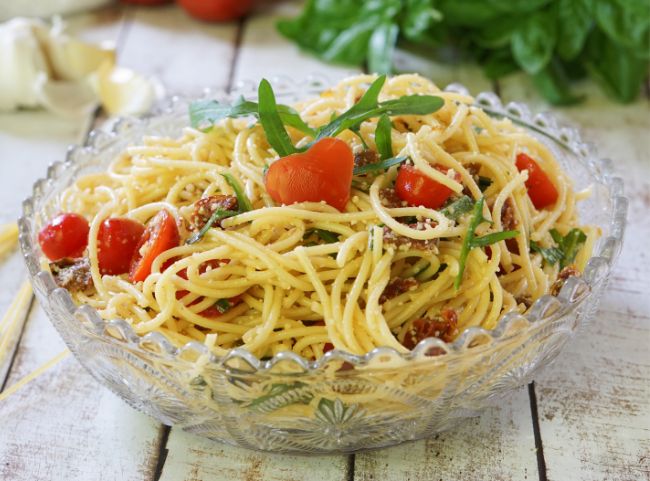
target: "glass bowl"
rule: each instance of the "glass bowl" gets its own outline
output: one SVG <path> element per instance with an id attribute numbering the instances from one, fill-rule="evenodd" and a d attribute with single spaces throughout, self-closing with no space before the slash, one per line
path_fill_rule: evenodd
<path id="1" fill-rule="evenodd" d="M 36 237 L 43 222 L 59 211 L 57 196 L 80 176 L 105 169 L 118 153 L 147 134 L 177 135 L 187 123 L 187 99 L 174 98 L 145 119 L 121 119 L 109 133 L 93 131 L 86 145 L 70 147 L 65 161 L 50 165 L 46 178 L 35 183 L 32 197 L 25 201 L 19 222 L 21 246 L 37 298 L 77 360 L 98 380 L 131 405 L 164 423 L 219 441 L 256 449 L 283 452 L 344 452 L 386 446 L 430 436 L 451 427 L 458 419 L 476 415 L 512 390 L 529 382 L 558 355 L 580 326 L 594 316 L 614 262 L 620 250 L 626 219 L 627 205 L 621 179 L 611 175 L 611 162 L 598 158 L 593 148 L 583 142 L 576 128 L 561 127 L 550 114 L 532 115 L 526 106 L 515 102 L 504 106 L 493 92 L 478 94 L 475 102 L 492 116 L 509 118 L 549 145 L 578 188 L 592 187 L 592 196 L 579 204 L 580 222 L 599 225 L 603 233 L 581 278 L 569 278 L 557 297 L 546 295 L 535 302 L 527 315 L 506 313 L 492 332 L 472 326 L 450 345 L 432 337 L 421 342 L 411 353 L 401 354 L 390 348 L 378 348 L 361 357 L 334 349 L 315 362 L 286 351 L 268 359 L 258 359 L 245 349 L 234 349 L 225 357 L 214 356 L 201 343 L 191 342 L 178 350 L 160 332 L 138 337 L 124 319 L 103 320 L 91 306 L 74 304 L 67 290 L 57 287 L 50 273 L 42 269 L 42 255 Z M 287 103 L 315 95 L 331 83 L 312 76 L 301 83 L 287 79 L 272 79 L 279 101 Z M 227 100 L 242 94 L 255 98 L 255 84 L 240 84 L 232 93 L 206 91 L 205 97 Z M 468 93 L 463 87 L 454 83 L 446 89 Z"/>

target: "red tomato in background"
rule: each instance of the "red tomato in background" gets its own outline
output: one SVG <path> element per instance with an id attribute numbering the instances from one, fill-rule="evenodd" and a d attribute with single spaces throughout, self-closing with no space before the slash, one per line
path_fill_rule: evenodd
<path id="1" fill-rule="evenodd" d="M 129 4 L 147 6 L 151 6 L 160 5 L 168 3 L 171 3 L 172 0 L 119 0 L 124 4 Z"/>
<path id="2" fill-rule="evenodd" d="M 176 247 L 180 244 L 180 234 L 174 216 L 165 209 L 163 209 L 154 216 L 148 223 L 139 241 L 134 250 L 133 256 L 130 263 L 130 282 L 144 281 L 151 272 L 151 266 L 156 257 L 166 250 Z"/>
<path id="3" fill-rule="evenodd" d="M 253 4 L 253 0 L 177 0 L 180 5 L 192 16 L 200 20 L 207 21 L 216 21 L 221 22 L 235 20 L 244 16 L 252 9 Z"/>
<path id="4" fill-rule="evenodd" d="M 441 207 L 453 193 L 451 189 L 444 185 L 430 178 L 414 166 L 404 165 L 400 167 L 395 183 L 395 190 L 399 198 L 405 201 L 412 206 L 422 206 L 433 209 L 437 209 Z M 460 181 L 460 175 L 455 173 L 455 180 Z M 447 172 L 440 167 L 436 166 L 436 169 Z"/>
<path id="5" fill-rule="evenodd" d="M 528 170 L 528 178 L 525 184 L 530 198 L 535 208 L 539 210 L 545 207 L 552 205 L 557 201 L 558 195 L 557 189 L 546 174 L 533 159 L 524 153 L 517 154 L 516 163 L 518 171 Z"/>
<path id="6" fill-rule="evenodd" d="M 304 153 L 297 153 L 282 158 L 273 163 L 268 170 L 265 180 L 265 185 L 269 194 L 275 202 L 282 204 L 292 204 L 298 202 L 318 202 L 323 201 L 340 211 L 344 210 L 349 200 L 354 163 L 353 153 L 349 145 L 344 141 L 333 138 L 323 138 Z"/>
<path id="7" fill-rule="evenodd" d="M 117 275 L 129 272 L 131 260 L 145 229 L 144 225 L 136 221 L 125 218 L 107 218 L 100 226 L 98 234 L 98 261 L 101 274 Z"/>
<path id="8" fill-rule="evenodd" d="M 87 245 L 88 241 L 89 224 L 85 218 L 75 213 L 63 213 L 56 216 L 47 223 L 40 231 L 38 236 L 38 240 L 42 250 L 48 259 L 55 261 L 66 257 L 71 258 L 80 257 Z"/>

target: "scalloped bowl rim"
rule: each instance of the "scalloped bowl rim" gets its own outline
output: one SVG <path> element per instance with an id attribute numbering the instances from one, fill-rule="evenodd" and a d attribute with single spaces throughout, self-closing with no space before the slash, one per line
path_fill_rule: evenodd
<path id="1" fill-rule="evenodd" d="M 39 270 L 38 262 L 26 262 L 39 256 L 40 249 L 33 247 L 28 210 L 35 205 L 42 184 L 57 180 L 64 167 L 74 165 L 74 152 L 96 153 L 102 149 L 101 144 L 119 138 L 124 127 L 145 129 L 151 121 L 173 113 L 175 108 L 199 97 L 196 96 L 169 96 L 166 103 L 149 114 L 139 118 L 125 117 L 116 119 L 109 133 L 99 130 L 92 130 L 84 145 L 69 145 L 66 160 L 50 164 L 46 177 L 35 182 L 32 195 L 23 202 L 23 214 L 18 220 L 20 231 L 20 245 L 32 280 L 38 279 L 45 288 L 47 296 L 62 299 L 67 314 L 74 317 L 82 316 L 91 320 L 96 334 L 107 337 L 112 341 L 140 351 L 146 356 L 157 355 L 183 363 L 193 363 L 185 358 L 187 351 L 208 357 L 208 363 L 222 365 L 227 368 L 231 359 L 240 359 L 246 362 L 254 372 L 270 372 L 277 363 L 292 361 L 309 374 L 316 374 L 333 360 L 345 361 L 357 367 L 368 366 L 374 358 L 389 355 L 392 359 L 396 356 L 406 362 L 417 360 L 434 360 L 442 355 L 446 358 L 481 352 L 483 345 L 498 349 L 500 343 L 571 313 L 594 294 L 592 287 L 608 275 L 620 251 L 626 222 L 627 200 L 623 195 L 623 180 L 612 175 L 612 161 L 598 158 L 594 146 L 583 141 L 577 128 L 559 123 L 554 115 L 546 112 L 532 115 L 527 105 L 517 102 L 511 102 L 504 106 L 498 96 L 491 92 L 482 92 L 476 95 L 474 104 L 491 114 L 509 119 L 558 143 L 575 155 L 589 159 L 590 174 L 596 178 L 595 169 L 600 170 L 599 183 L 606 187 L 612 203 L 608 216 L 610 235 L 601 240 L 599 252 L 590 258 L 582 276 L 569 278 L 556 298 L 547 294 L 537 299 L 525 315 L 514 312 L 503 314 L 492 331 L 477 326 L 468 328 L 450 344 L 436 338 L 423 339 L 412 351 L 403 353 L 391 347 L 378 347 L 363 355 L 356 355 L 336 348 L 313 362 L 291 351 L 281 352 L 266 360 L 259 358 L 244 348 L 234 348 L 223 356 L 213 354 L 203 343 L 191 341 L 179 348 L 175 347 L 164 334 L 155 331 L 142 335 L 136 334 L 129 323 L 121 319 L 104 320 L 90 305 L 75 305 L 67 289 L 57 287 L 49 271 Z M 315 94 L 333 84 L 325 75 L 312 75 L 301 81 L 295 81 L 287 77 L 273 77 L 271 82 L 284 84 L 290 93 L 303 89 Z M 204 89 L 201 98 L 225 97 L 229 99 L 241 94 L 255 95 L 254 82 L 240 82 L 230 91 L 223 89 Z M 444 89 L 469 95 L 468 89 L 455 82 Z M 123 339 L 107 334 L 108 329 L 118 330 Z M 509 327 L 522 320 L 527 324 L 512 331 Z M 145 135 L 147 130 L 139 130 L 137 136 Z M 437 349 L 435 356 L 427 355 L 433 349 Z M 153 344 L 159 347 L 156 351 L 148 348 Z M 479 337 L 483 342 L 473 344 Z M 282 90 L 276 89 L 279 96 Z"/>

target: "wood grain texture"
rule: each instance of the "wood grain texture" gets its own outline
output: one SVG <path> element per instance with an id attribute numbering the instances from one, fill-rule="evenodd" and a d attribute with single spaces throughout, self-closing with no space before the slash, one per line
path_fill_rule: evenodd
<path id="1" fill-rule="evenodd" d="M 169 453 L 162 472 L 161 481 L 199 481 L 203 480 L 218 481 L 344 481 L 348 479 L 346 456 L 320 456 L 286 455 L 252 451 L 207 440 L 173 428 L 167 446 Z"/>
<path id="2" fill-rule="evenodd" d="M 583 89 L 588 96 L 584 104 L 560 111 L 565 118 L 580 125 L 587 139 L 595 143 L 603 156 L 614 160 L 617 172 L 625 181 L 630 208 L 624 248 L 594 321 L 583 329 L 552 366 L 536 382 L 540 428 L 547 468 L 547 476 L 550 481 L 574 480 L 579 481 L 638 481 L 650 479 L 650 354 L 648 350 L 650 339 L 650 300 L 647 293 L 650 282 L 650 260 L 647 250 L 650 227 L 648 212 L 650 208 L 650 136 L 650 103 L 643 99 L 630 106 L 617 105 L 607 99 L 591 84 Z M 515 78 L 501 85 L 504 98 L 529 100 L 540 106 L 544 105 L 525 78 Z"/>
<path id="3" fill-rule="evenodd" d="M 526 389 L 522 388 L 514 393 L 498 407 L 488 410 L 479 417 L 462 421 L 457 427 L 426 440 L 377 451 L 357 453 L 355 464 L 355 480 L 360 481 L 454 480 L 461 481 L 486 480 L 493 479 L 503 481 L 538 480 L 534 440 Z"/>

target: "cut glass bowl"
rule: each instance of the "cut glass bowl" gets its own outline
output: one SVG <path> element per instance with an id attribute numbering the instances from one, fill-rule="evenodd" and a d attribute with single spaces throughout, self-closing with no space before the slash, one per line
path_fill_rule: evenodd
<path id="1" fill-rule="evenodd" d="M 527 315 L 505 314 L 493 331 L 470 327 L 451 345 L 434 338 L 423 340 L 411 353 L 401 354 L 390 348 L 377 348 L 363 357 L 336 350 L 313 362 L 288 351 L 262 361 L 243 349 L 233 349 L 225 358 L 212 355 L 204 345 L 193 341 L 178 350 L 160 332 L 138 337 L 124 319 L 103 320 L 91 306 L 75 306 L 67 290 L 57 287 L 50 273 L 42 269 L 42 255 L 36 236 L 43 223 L 59 211 L 58 195 L 82 175 L 103 170 L 127 145 L 138 143 L 145 134 L 176 136 L 187 123 L 187 99 L 174 98 L 145 119 L 121 119 L 110 133 L 93 131 L 86 145 L 70 147 L 65 161 L 50 165 L 46 178 L 35 182 L 32 196 L 25 201 L 19 222 L 21 247 L 38 300 L 79 362 L 98 380 L 131 405 L 165 423 L 216 440 L 255 449 L 283 452 L 343 452 L 387 446 L 428 436 L 451 427 L 459 419 L 475 415 L 512 390 L 529 382 L 558 355 L 580 326 L 594 316 L 615 259 L 620 251 L 626 220 L 627 205 L 621 179 L 611 175 L 611 162 L 598 157 L 593 147 L 584 143 L 576 129 L 559 125 L 551 114 L 534 115 L 521 103 L 502 104 L 494 93 L 481 93 L 475 103 L 493 116 L 509 118 L 549 146 L 575 183 L 577 191 L 592 186 L 592 197 L 579 203 L 580 222 L 600 226 L 603 233 L 581 278 L 569 278 L 557 297 L 545 296 L 536 301 Z M 313 76 L 301 82 L 284 79 L 273 79 L 279 103 L 288 103 L 314 96 L 331 84 L 326 80 Z M 226 100 L 242 95 L 255 98 L 255 84 L 240 84 L 233 92 L 205 91 L 205 97 Z M 455 84 L 446 89 L 467 93 L 463 86 Z"/>

